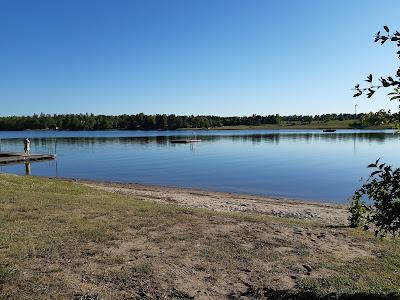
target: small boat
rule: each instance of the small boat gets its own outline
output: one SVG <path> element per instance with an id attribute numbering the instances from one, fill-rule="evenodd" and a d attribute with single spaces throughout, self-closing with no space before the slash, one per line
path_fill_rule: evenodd
<path id="1" fill-rule="evenodd" d="M 324 129 L 323 132 L 336 132 L 336 129 Z"/>
<path id="2" fill-rule="evenodd" d="M 203 140 L 199 139 L 178 139 L 176 140 L 171 140 L 171 143 L 191 143 L 200 142 Z"/>

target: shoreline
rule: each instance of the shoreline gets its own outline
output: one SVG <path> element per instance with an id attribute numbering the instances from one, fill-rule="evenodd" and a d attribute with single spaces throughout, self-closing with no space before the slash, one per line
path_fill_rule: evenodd
<path id="1" fill-rule="evenodd" d="M 162 132 L 169 131 L 211 131 L 236 130 L 240 131 L 253 130 L 321 130 L 325 129 L 348 130 L 396 130 L 396 128 L 392 126 L 386 127 L 375 126 L 361 127 L 352 127 L 346 126 L 342 127 L 324 126 L 262 126 L 264 125 L 256 126 L 241 126 L 228 126 L 205 128 L 189 128 L 167 129 L 109 129 L 87 130 L 80 130 L 62 129 L 58 130 L 52 129 L 34 129 L 12 130 L 0 130 L 0 134 L 2 132 L 61 132 L 65 131 L 70 132 L 95 132 L 102 131 L 106 132 L 121 131 L 158 131 Z"/>
<path id="2" fill-rule="evenodd" d="M 54 298 L 105 299 L 135 298 L 224 299 L 254 299 L 272 297 L 315 299 L 330 297 L 342 298 L 383 295 L 398 291 L 399 281 L 397 269 L 392 266 L 400 260 L 398 241 L 377 239 L 370 233 L 350 228 L 337 222 L 338 216 L 346 214 L 345 206 L 304 202 L 235 194 L 133 184 L 122 184 L 32 176 L 22 176 L 0 173 L 0 180 L 2 208 L 0 215 L 2 222 L 0 258 L 7 264 L 2 264 L 2 292 L 7 298 L 28 299 L 50 295 Z"/>
<path id="3" fill-rule="evenodd" d="M 168 131 L 209 131 L 216 130 L 214 131 L 229 130 L 300 130 L 321 130 L 326 129 L 349 130 L 397 130 L 396 126 L 393 124 L 362 126 L 351 126 L 349 122 L 343 121 L 339 121 L 335 122 L 332 121 L 327 123 L 321 122 L 287 124 L 272 124 L 250 125 L 232 125 L 203 128 L 197 127 L 186 127 L 171 129 L 163 129 L 159 128 L 151 129 L 140 128 L 132 129 L 123 128 L 103 129 L 99 129 L 85 130 L 81 129 L 77 130 L 67 129 L 55 129 L 51 128 L 31 129 L 27 128 L 18 130 L 0 130 L 0 132 L 5 131 L 11 132 L 15 131 L 30 132 L 50 132 L 69 131 L 73 132 L 88 131 L 103 131 L 107 132 L 118 131 L 161 131 L 159 132 Z"/>
<path id="4" fill-rule="evenodd" d="M 285 198 L 281 197 L 255 195 L 227 192 L 211 191 L 203 189 L 175 187 L 157 185 L 133 183 L 126 183 L 70 178 L 64 178 L 42 177 L 54 180 L 68 181 L 100 190 L 112 193 L 120 194 L 145 201 L 155 202 L 189 208 L 201 209 L 205 209 L 213 211 L 231 213 L 237 212 L 290 218 L 302 220 L 315 221 L 326 225 L 347 226 L 348 209 L 348 205 Z"/>

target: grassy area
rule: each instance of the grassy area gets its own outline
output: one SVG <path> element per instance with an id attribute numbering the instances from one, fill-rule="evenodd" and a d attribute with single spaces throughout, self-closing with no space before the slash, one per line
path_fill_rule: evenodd
<path id="1" fill-rule="evenodd" d="M 217 213 L 205 210 L 188 209 L 142 201 L 126 196 L 100 191 L 72 182 L 0 174 L 0 299 L 122 299 L 157 298 L 180 299 L 201 298 L 229 298 L 308 299 L 340 295 L 352 298 L 368 296 L 386 299 L 400 297 L 400 242 L 396 240 L 378 240 L 368 233 L 341 227 L 327 226 L 306 221 L 239 213 Z"/>
<path id="2" fill-rule="evenodd" d="M 295 122 L 283 122 L 279 124 L 268 124 L 249 126 L 245 125 L 231 126 L 224 126 L 212 128 L 214 130 L 238 130 L 261 129 L 321 129 L 352 129 L 356 128 L 352 125 L 358 121 L 356 120 L 345 120 L 341 121 L 335 120 L 325 122 L 321 121 L 313 121 L 309 123 Z M 391 125 L 385 124 L 387 125 L 368 127 L 363 129 L 386 129 L 395 128 Z M 191 128 L 187 128 L 191 130 Z"/>

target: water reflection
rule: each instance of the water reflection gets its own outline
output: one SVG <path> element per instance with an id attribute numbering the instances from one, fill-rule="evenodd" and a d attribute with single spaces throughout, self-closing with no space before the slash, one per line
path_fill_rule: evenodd
<path id="1" fill-rule="evenodd" d="M 354 141 L 364 142 L 365 141 L 379 143 L 384 143 L 385 141 L 398 140 L 400 136 L 398 134 L 376 133 L 357 133 L 351 134 L 347 133 L 325 134 L 318 134 L 310 133 L 308 134 L 262 134 L 240 135 L 206 136 L 201 137 L 202 142 L 217 142 L 222 140 L 236 142 L 250 142 L 254 144 L 263 143 L 267 143 L 278 144 L 283 141 L 300 142 L 306 142 L 306 143 L 322 141 L 331 142 Z M 111 144 L 115 143 L 124 144 L 135 144 L 146 145 L 152 143 L 163 146 L 178 147 L 182 145 L 171 143 L 171 140 L 184 138 L 191 139 L 193 136 L 181 136 L 129 137 L 76 137 L 72 138 L 68 137 L 62 138 L 31 138 L 32 146 L 39 148 L 48 148 L 50 152 L 57 153 L 57 145 L 78 145 L 93 146 L 96 144 Z M 2 146 L 5 152 L 7 146 L 14 146 L 17 139 L 2 139 Z"/>
<path id="2" fill-rule="evenodd" d="M 319 131 L 295 132 L 261 131 L 236 131 L 192 133 L 193 132 L 148 132 L 147 136 L 137 132 L 93 133 L 57 132 L 58 138 L 47 133 L 36 133 L 29 137 L 32 143 L 32 153 L 50 153 L 57 154 L 57 161 L 38 162 L 31 168 L 30 164 L 0 167 L 0 171 L 18 173 L 16 174 L 70 177 L 88 179 L 157 184 L 234 192 L 268 195 L 337 202 L 345 202 L 359 184 L 359 179 L 368 175 L 367 165 L 379 157 L 386 162 L 400 166 L 400 159 L 397 154 L 400 149 L 400 136 L 391 132 L 373 131 L 351 131 L 331 133 L 323 133 Z M 9 133 L 5 135 L 0 132 L 0 143 L 2 151 L 21 151 L 21 144 L 27 133 Z M 173 144 L 170 140 L 192 138 L 202 139 L 201 143 L 185 144 Z"/>
<path id="3" fill-rule="evenodd" d="M 30 161 L 25 161 L 25 174 L 26 176 L 30 176 L 31 174 L 31 165 Z"/>

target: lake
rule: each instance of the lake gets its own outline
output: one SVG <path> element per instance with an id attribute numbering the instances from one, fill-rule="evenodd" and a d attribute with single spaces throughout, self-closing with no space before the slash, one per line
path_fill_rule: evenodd
<path id="1" fill-rule="evenodd" d="M 29 166 L 31 175 L 35 175 L 150 184 L 196 188 L 218 191 L 233 192 L 337 203 L 347 203 L 354 190 L 361 185 L 361 177 L 368 177 L 369 171 L 365 166 L 379 158 L 384 162 L 400 166 L 400 136 L 392 131 L 354 130 L 339 130 L 334 133 L 323 133 L 319 130 L 206 130 L 202 131 L 95 131 L 91 132 L 49 131 L 0 132 L 0 151 L 23 151 L 23 138 L 30 137 L 32 153 L 57 153 L 57 160 L 33 163 Z M 0 171 L 24 175 L 27 167 L 23 164 L 0 166 Z M 201 143 L 187 144 L 173 144 L 172 139 L 193 138 L 202 139 Z"/>

